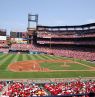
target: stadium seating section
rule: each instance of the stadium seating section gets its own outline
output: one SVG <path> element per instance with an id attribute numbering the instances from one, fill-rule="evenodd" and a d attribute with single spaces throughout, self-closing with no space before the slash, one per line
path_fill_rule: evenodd
<path id="1" fill-rule="evenodd" d="M 44 84 L 44 80 L 39 80 L 39 83 L 36 82 L 32 80 L 30 81 L 28 80 L 24 81 L 26 80 L 18 81 L 0 81 L 0 89 L 1 95 L 0 97 L 25 97 L 40 96 L 48 96 L 52 95 L 50 96 L 65 95 L 80 94 L 89 94 L 91 92 L 95 92 L 95 81 L 93 80 L 88 80 L 74 79 L 69 80 L 71 81 L 63 80 L 59 80 L 61 81 L 55 80 L 48 80 L 47 84 L 46 81 Z M 90 96 L 85 96 L 88 97 Z"/>

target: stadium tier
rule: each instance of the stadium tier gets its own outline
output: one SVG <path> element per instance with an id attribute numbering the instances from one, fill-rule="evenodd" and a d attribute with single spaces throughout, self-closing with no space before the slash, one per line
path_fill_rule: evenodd
<path id="1" fill-rule="evenodd" d="M 38 41 L 39 43 L 40 44 L 41 44 L 40 40 L 47 41 L 43 44 L 47 44 L 46 43 L 48 44 L 48 41 L 51 42 L 54 42 L 52 43 L 50 44 L 54 44 L 55 41 L 56 44 L 60 44 L 61 42 L 61 45 L 63 40 L 63 44 L 67 44 L 70 45 L 69 41 L 70 42 L 73 42 L 73 44 L 77 45 L 81 45 L 83 42 L 83 45 L 89 45 L 89 38 L 91 43 L 92 41 L 92 44 L 95 40 L 94 38 L 95 36 L 95 23 L 91 23 L 93 24 L 89 24 L 77 26 L 37 26 L 37 33 L 36 31 L 37 35 L 37 43 Z M 70 44 L 72 45 L 72 43 Z M 93 43 L 92 45 L 94 45 Z"/>
<path id="2" fill-rule="evenodd" d="M 94 55 L 95 57 L 95 48 L 94 50 L 95 46 L 95 23 L 91 23 L 91 24 L 80 25 L 72 26 L 37 26 L 37 28 L 35 32 L 34 30 L 33 37 L 33 44 L 31 44 L 35 46 L 35 51 L 37 47 L 38 52 L 39 51 L 40 51 L 42 48 L 44 52 L 48 52 L 50 54 L 63 56 L 76 58 L 90 60 L 95 60 Z M 45 51 L 44 48 L 47 48 Z M 31 34 L 30 38 L 32 36 Z"/>

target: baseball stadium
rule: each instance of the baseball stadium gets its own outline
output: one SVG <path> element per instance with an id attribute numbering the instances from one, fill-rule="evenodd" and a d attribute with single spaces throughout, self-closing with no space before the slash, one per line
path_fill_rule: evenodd
<path id="1" fill-rule="evenodd" d="M 95 75 L 95 23 L 84 24 L 80 25 L 56 26 L 49 26 L 39 25 L 38 20 L 38 15 L 36 14 L 37 15 L 28 14 L 28 24 L 27 31 L 25 32 L 16 32 L 12 31 L 10 32 L 10 36 L 7 36 L 7 32 L 6 29 L 1 29 L 0 32 L 0 80 L 1 78 L 0 85 L 0 97 L 22 97 L 43 96 L 64 96 L 68 97 L 68 96 L 72 97 L 76 96 L 89 97 L 94 97 L 95 87 L 95 83 L 94 79 Z M 30 27 L 30 22 L 35 22 L 36 26 L 34 28 Z"/>

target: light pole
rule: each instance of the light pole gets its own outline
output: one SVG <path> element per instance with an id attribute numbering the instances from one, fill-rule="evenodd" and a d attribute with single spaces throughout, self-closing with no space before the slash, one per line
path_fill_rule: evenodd
<path id="1" fill-rule="evenodd" d="M 51 44 L 51 38 L 52 40 L 51 34 L 49 34 L 50 36 L 50 53 L 52 53 Z"/>
<path id="2" fill-rule="evenodd" d="M 51 48 L 51 36 L 50 38 L 50 50 Z"/>

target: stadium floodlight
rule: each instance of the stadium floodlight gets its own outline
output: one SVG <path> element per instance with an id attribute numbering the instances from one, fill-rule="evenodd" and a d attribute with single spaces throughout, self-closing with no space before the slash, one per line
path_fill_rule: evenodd
<path id="1" fill-rule="evenodd" d="M 35 22 L 36 24 L 36 28 L 38 24 L 38 14 L 33 14 L 35 15 L 31 14 L 28 14 L 28 28 L 32 28 L 30 27 L 30 23 L 31 23 Z"/>

